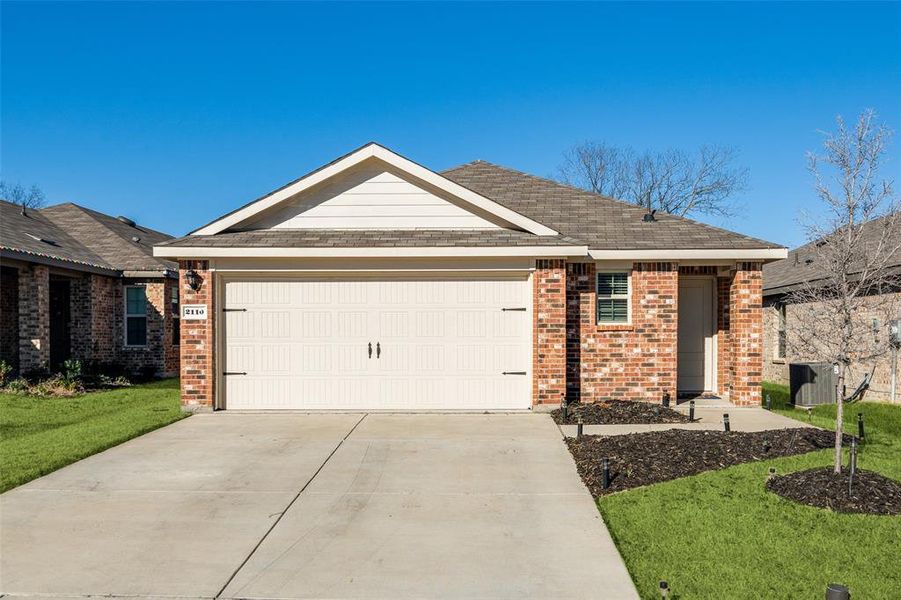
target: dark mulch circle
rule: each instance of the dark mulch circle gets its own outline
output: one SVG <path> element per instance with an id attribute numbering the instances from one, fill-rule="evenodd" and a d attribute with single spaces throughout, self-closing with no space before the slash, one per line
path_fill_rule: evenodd
<path id="1" fill-rule="evenodd" d="M 823 508 L 842 513 L 862 513 L 880 515 L 901 515 L 901 483 L 873 472 L 858 470 L 855 475 L 849 495 L 849 473 L 846 469 L 836 475 L 830 467 L 792 473 L 772 478 L 766 485 L 768 490 L 785 498 L 814 507 Z"/>
<path id="2" fill-rule="evenodd" d="M 584 436 L 580 439 L 568 438 L 567 443 L 576 463 L 579 474 L 593 496 L 597 496 L 692 475 L 748 462 L 800 454 L 833 447 L 835 433 L 814 428 L 794 428 L 762 432 L 697 431 L 672 429 L 664 431 L 611 436 Z M 610 458 L 611 483 L 609 489 L 602 489 L 604 457 Z"/>
<path id="3" fill-rule="evenodd" d="M 577 403 L 569 405 L 567 418 L 563 420 L 561 408 L 556 409 L 550 413 L 557 424 L 577 424 L 580 416 L 584 424 L 648 424 L 671 423 L 686 423 L 690 422 L 686 415 L 660 405 L 637 401 L 610 400 L 594 403 Z"/>

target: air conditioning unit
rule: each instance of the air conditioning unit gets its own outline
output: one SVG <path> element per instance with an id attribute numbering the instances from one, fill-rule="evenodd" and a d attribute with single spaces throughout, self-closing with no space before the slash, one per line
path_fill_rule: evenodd
<path id="1" fill-rule="evenodd" d="M 792 403 L 798 406 L 812 406 L 822 404 L 833 404 L 835 400 L 835 376 L 832 363 L 808 362 L 806 363 L 790 363 L 789 368 L 790 392 Z"/>

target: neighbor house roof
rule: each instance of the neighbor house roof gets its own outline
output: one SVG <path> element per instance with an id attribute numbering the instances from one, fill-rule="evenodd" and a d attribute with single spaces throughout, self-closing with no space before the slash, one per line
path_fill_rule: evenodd
<path id="1" fill-rule="evenodd" d="M 133 226 L 118 219 L 71 203 L 57 205 L 42 209 L 28 209 L 23 213 L 21 206 L 0 200 L 0 249 L 5 257 L 27 260 L 31 258 L 70 264 L 73 268 L 82 267 L 112 274 L 132 274 L 142 272 L 163 272 L 177 270 L 177 263 L 154 257 L 152 251 L 153 244 L 172 239 L 169 235 L 137 225 Z"/>
<path id="2" fill-rule="evenodd" d="M 790 292 L 802 284 L 819 280 L 825 277 L 821 267 L 816 260 L 816 245 L 820 241 L 814 241 L 789 251 L 787 258 L 764 265 L 763 273 L 764 281 L 764 296 L 778 295 Z M 864 245 L 877 243 L 888 225 L 885 219 L 881 218 L 863 224 L 863 241 Z M 901 229 L 890 227 L 889 232 L 892 247 L 897 248 L 901 245 Z M 896 251 L 892 258 L 886 266 L 894 270 L 901 268 L 901 251 Z"/>

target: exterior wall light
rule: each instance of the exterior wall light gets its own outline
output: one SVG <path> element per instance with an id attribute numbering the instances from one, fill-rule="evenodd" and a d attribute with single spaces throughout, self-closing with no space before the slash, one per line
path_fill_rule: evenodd
<path id="1" fill-rule="evenodd" d="M 185 280 L 187 284 L 192 291 L 198 291 L 202 282 L 202 278 L 192 269 L 190 269 L 185 272 Z"/>

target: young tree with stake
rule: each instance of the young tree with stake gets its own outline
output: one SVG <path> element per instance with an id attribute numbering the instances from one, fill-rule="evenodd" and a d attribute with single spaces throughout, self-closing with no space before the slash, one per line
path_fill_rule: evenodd
<path id="1" fill-rule="evenodd" d="M 787 296 L 794 313 L 787 341 L 793 355 L 814 358 L 835 365 L 838 377 L 835 392 L 837 406 L 834 463 L 834 473 L 841 473 L 841 457 L 844 390 L 852 363 L 870 363 L 890 351 L 887 326 L 897 307 L 896 292 L 901 281 L 897 267 L 901 244 L 901 215 L 891 182 L 878 174 L 893 132 L 878 121 L 874 111 L 868 110 L 861 114 L 855 125 L 849 128 L 840 116 L 837 120 L 837 131 L 825 134 L 823 153 L 808 155 L 809 168 L 815 179 L 816 192 L 822 208 L 804 218 L 809 244 L 804 247 L 804 261 L 811 273 L 807 280 Z"/>

